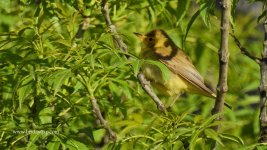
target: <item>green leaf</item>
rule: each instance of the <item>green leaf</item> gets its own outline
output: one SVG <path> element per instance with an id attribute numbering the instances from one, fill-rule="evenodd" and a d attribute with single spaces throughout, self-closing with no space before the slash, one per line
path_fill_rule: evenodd
<path id="1" fill-rule="evenodd" d="M 139 73 L 142 63 L 143 65 L 143 60 L 136 60 L 131 63 L 131 64 L 133 68 L 134 75 L 137 76 L 138 72 Z"/>
<path id="2" fill-rule="evenodd" d="M 200 133 L 202 133 L 204 129 L 205 130 L 212 122 L 212 121 L 220 115 L 221 115 L 221 113 L 217 113 L 219 114 L 216 114 L 210 117 L 204 122 L 202 123 L 199 129 L 194 131 L 191 138 L 190 143 L 190 148 L 188 149 L 193 150 L 194 150 L 196 146 L 198 140 L 202 138 L 200 138 Z"/>
<path id="3" fill-rule="evenodd" d="M 121 92 L 120 91 L 117 85 L 112 82 L 109 82 L 108 87 L 109 85 L 109 89 L 112 93 L 113 92 L 115 93 L 113 94 L 120 95 Z"/>
<path id="4" fill-rule="evenodd" d="M 210 117 L 204 122 L 201 124 L 201 128 L 205 128 L 209 126 L 212 122 L 213 121 L 219 116 L 224 114 L 222 113 L 218 113 L 216 114 L 215 114 Z"/>
<path id="5" fill-rule="evenodd" d="M 42 9 L 39 5 L 39 7 L 37 7 L 36 11 L 35 9 L 34 17 L 38 17 L 40 14 L 41 12 L 42 14 Z"/>
<path id="6" fill-rule="evenodd" d="M 182 141 L 178 140 L 176 141 L 175 142 L 173 146 L 173 150 L 184 150 L 184 146 Z"/>
<path id="7" fill-rule="evenodd" d="M 156 139 L 150 136 L 144 135 L 134 135 L 136 136 L 132 136 L 128 138 L 123 139 L 123 142 L 134 139 L 143 138 L 147 140 L 156 141 Z"/>
<path id="8" fill-rule="evenodd" d="M 26 26 L 22 28 L 23 29 L 18 30 L 18 36 L 23 36 L 24 33 L 28 33 L 25 31 L 29 30 L 31 30 L 27 32 L 34 32 L 34 28 L 30 26 Z M 26 34 L 25 35 L 26 37 Z"/>
<path id="9" fill-rule="evenodd" d="M 105 135 L 106 134 L 106 130 L 104 129 L 100 129 L 93 131 L 93 136 L 96 143 L 100 143 L 102 139 Z"/>
<path id="10" fill-rule="evenodd" d="M 123 92 L 129 101 L 130 100 L 132 99 L 132 93 L 128 87 L 129 86 L 123 86 L 123 90 L 122 88 Z"/>
<path id="11" fill-rule="evenodd" d="M 68 48 L 72 47 L 71 46 L 71 45 L 68 40 L 61 39 L 54 41 L 54 42 L 62 45 Z"/>
<path id="12" fill-rule="evenodd" d="M 48 108 L 50 107 L 46 108 L 45 108 L 40 111 L 39 115 L 40 123 L 43 124 L 48 124 L 52 123 L 52 115 L 53 113 L 51 109 L 53 108 Z"/>
<path id="13" fill-rule="evenodd" d="M 192 1 L 188 0 L 178 0 L 178 4 L 176 17 L 178 21 L 178 24 L 180 22 L 188 11 L 189 5 L 190 7 L 190 2 Z"/>
<path id="14" fill-rule="evenodd" d="M 214 15 L 215 3 L 215 1 L 213 0 L 208 0 L 204 2 L 205 3 L 200 4 L 201 9 L 199 10 L 201 10 L 200 14 L 204 22 L 207 27 L 210 27 L 210 15 Z"/>
<path id="15" fill-rule="evenodd" d="M 232 141 L 240 144 L 244 145 L 244 142 L 240 137 L 229 134 L 219 134 L 220 137 L 224 139 Z"/>
<path id="16" fill-rule="evenodd" d="M 65 81 L 71 77 L 72 75 L 72 73 L 70 69 L 62 69 L 58 70 L 53 73 L 52 74 L 49 78 L 50 79 L 48 79 L 51 84 L 52 82 L 54 93 L 54 95 L 56 95 L 58 91 L 62 90 L 61 89 L 61 87 L 65 82 Z"/>
<path id="17" fill-rule="evenodd" d="M 195 131 L 192 135 L 190 142 L 190 147 L 189 148 L 190 150 L 194 150 L 196 146 L 197 142 L 198 138 L 199 140 L 199 134 L 203 131 Z"/>
<path id="18" fill-rule="evenodd" d="M 33 86 L 33 84 L 32 86 L 33 81 L 31 77 L 32 76 L 26 76 L 21 83 L 21 84 L 18 90 L 17 89 L 18 93 L 19 105 L 20 109 L 23 103 L 26 98 L 29 98 L 29 95 L 32 93 L 33 89 L 32 90 Z"/>
<path id="19" fill-rule="evenodd" d="M 53 140 L 49 141 L 49 142 L 46 147 L 48 150 L 59 150 L 60 145 L 60 141 L 56 141 Z"/>
<path id="20" fill-rule="evenodd" d="M 191 18 L 187 25 L 186 30 L 186 31 L 183 42 L 183 46 L 184 48 L 184 44 L 187 36 L 191 27 L 195 21 L 196 19 L 200 14 L 201 10 L 198 10 L 198 12 L 197 10 Z"/>
<path id="21" fill-rule="evenodd" d="M 224 145 L 219 137 L 217 132 L 215 130 L 211 129 L 207 128 L 209 129 L 205 129 L 204 132 L 207 137 L 210 138 L 214 140 L 223 146 L 224 146 Z"/>
<path id="22" fill-rule="evenodd" d="M 133 119 L 140 124 L 142 124 L 144 120 L 143 116 L 139 115 L 141 114 L 133 113 L 135 114 L 132 114 Z"/>
<path id="23" fill-rule="evenodd" d="M 258 145 L 256 146 L 257 150 L 266 150 L 266 147 L 267 145 L 263 145 L 265 144 L 261 145 Z"/>
<path id="24" fill-rule="evenodd" d="M 161 62 L 150 60 L 145 60 L 145 63 L 151 64 L 157 66 L 160 70 L 162 74 L 163 79 L 164 81 L 168 81 L 170 77 L 170 73 L 171 73 L 169 69 L 163 64 Z"/>
<path id="25" fill-rule="evenodd" d="M 78 141 L 73 139 L 69 139 L 68 141 L 67 139 L 66 145 L 67 143 L 66 147 L 70 150 L 88 150 L 88 147 L 84 144 Z"/>
<path id="26" fill-rule="evenodd" d="M 43 135 L 39 134 L 30 134 L 30 139 L 27 145 L 27 150 L 30 149 L 28 150 L 32 149 L 37 148 L 36 144 L 34 143 Z"/>
<path id="27" fill-rule="evenodd" d="M 118 136 L 123 137 L 128 134 L 135 130 L 135 129 L 139 129 L 137 128 L 141 127 L 141 123 L 140 125 L 139 123 L 135 121 L 129 121 L 131 120 L 127 121 L 127 126 L 122 129 L 118 134 Z"/>
<path id="28" fill-rule="evenodd" d="M 176 132 L 176 134 L 174 134 L 178 137 L 182 136 L 186 136 L 186 134 L 190 134 L 194 128 L 188 128 L 180 127 L 175 130 Z"/>

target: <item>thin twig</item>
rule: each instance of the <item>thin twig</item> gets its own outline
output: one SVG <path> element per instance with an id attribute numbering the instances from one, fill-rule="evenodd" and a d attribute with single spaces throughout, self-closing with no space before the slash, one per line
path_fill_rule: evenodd
<path id="1" fill-rule="evenodd" d="M 96 97 L 95 99 L 94 97 L 90 99 L 90 101 L 92 105 L 95 118 L 97 118 L 102 126 L 105 128 L 109 137 L 109 139 L 114 140 L 114 142 L 117 138 L 116 135 L 109 126 L 101 113 L 101 111 L 99 105 L 97 103 Z M 83 20 L 79 27 L 79 28 L 76 34 L 76 38 L 79 39 L 83 37 L 84 33 L 90 26 L 90 19 L 87 15 Z M 83 77 L 81 78 L 85 81 Z M 85 85 L 84 85 L 85 87 L 87 86 Z"/>
<path id="2" fill-rule="evenodd" d="M 260 64 L 261 60 L 261 59 L 255 56 L 249 52 L 246 48 L 242 47 L 241 43 L 240 42 L 234 34 L 230 33 L 231 36 L 233 37 L 236 44 L 240 50 L 242 54 L 246 55 L 248 57 L 254 61 L 258 64 Z"/>
<path id="3" fill-rule="evenodd" d="M 105 19 L 107 25 L 109 29 L 112 34 L 115 45 L 122 51 L 125 52 L 127 52 L 127 46 L 123 41 L 119 35 L 117 31 L 116 26 L 113 24 L 112 23 L 110 18 L 108 5 L 106 1 L 107 0 L 103 0 L 102 3 L 102 10 L 101 10 Z M 149 81 L 147 80 L 143 74 L 144 73 L 139 72 L 138 75 L 139 82 L 140 82 L 143 88 L 146 92 L 153 100 L 156 104 L 159 110 L 161 110 L 163 113 L 165 109 L 164 105 L 157 96 L 151 87 L 151 85 Z M 130 58 L 128 57 L 130 56 L 126 55 L 127 58 Z"/>
<path id="4" fill-rule="evenodd" d="M 78 39 L 83 37 L 84 33 L 90 26 L 90 18 L 87 16 L 86 18 L 85 16 L 82 22 L 79 26 L 79 28 L 76 34 L 76 38 L 78 38 Z"/>
<path id="5" fill-rule="evenodd" d="M 229 55 L 228 48 L 228 44 L 230 20 L 229 18 L 230 16 L 231 8 L 230 4 L 231 0 L 222 0 L 221 3 L 222 7 L 221 14 L 222 14 L 221 19 L 221 35 L 220 48 L 218 53 L 219 55 L 219 62 L 220 66 L 219 73 L 219 79 L 217 87 L 217 95 L 215 104 L 213 110 L 213 114 L 217 114 L 218 113 L 223 112 L 223 110 L 225 94 L 227 92 L 228 88 L 227 84 L 228 64 Z M 219 121 L 223 119 L 223 115 L 220 115 L 215 119 Z M 219 131 L 219 125 L 217 126 L 215 126 L 215 130 Z"/>
<path id="6" fill-rule="evenodd" d="M 92 98 L 91 101 L 93 109 L 93 111 L 95 115 L 99 120 L 101 124 L 107 131 L 111 140 L 116 140 L 116 135 L 112 130 L 107 123 L 107 122 L 102 115 L 98 104 L 97 105 L 97 101 L 96 98 Z"/>
<path id="7" fill-rule="evenodd" d="M 146 92 L 146 93 L 150 95 L 150 96 L 157 105 L 158 109 L 162 111 L 163 113 L 165 110 L 165 109 L 164 105 L 154 92 L 151 87 L 151 85 L 149 81 L 147 80 L 146 79 L 144 75 L 145 74 L 143 74 L 139 72 L 138 75 L 137 75 L 140 82 L 143 88 Z"/>
<path id="8" fill-rule="evenodd" d="M 245 55 L 260 65 L 260 76 L 261 76 L 259 89 L 260 97 L 260 116 L 259 114 L 260 129 L 259 142 L 262 143 L 267 143 L 267 118 L 266 109 L 267 91 L 267 6 L 265 5 L 264 4 L 265 13 L 265 17 L 264 28 L 265 32 L 264 33 L 265 37 L 263 45 L 264 47 L 262 53 L 262 58 L 259 58 L 249 53 L 246 48 L 242 47 L 238 39 L 232 34 L 231 35 L 235 40 L 235 42 L 243 54 Z"/>
<path id="9" fill-rule="evenodd" d="M 123 41 L 119 35 L 117 31 L 116 26 L 112 24 L 109 13 L 109 8 L 107 3 L 106 0 L 103 0 L 102 3 L 102 8 L 101 10 L 104 17 L 107 25 L 110 31 L 113 35 L 112 35 L 115 42 L 115 45 L 121 50 L 125 52 L 127 52 L 127 46 Z"/>
<path id="10" fill-rule="evenodd" d="M 259 142 L 264 143 L 266 143 L 267 141 L 267 121 L 266 108 L 267 90 L 267 8 L 265 5 L 265 13 L 266 11 L 265 17 L 264 28 L 265 32 L 265 36 L 263 45 L 264 47 L 262 53 L 262 57 L 260 65 L 260 69 L 261 77 L 259 90 L 260 92 L 260 117 L 259 115 L 260 123 L 260 135 Z"/>

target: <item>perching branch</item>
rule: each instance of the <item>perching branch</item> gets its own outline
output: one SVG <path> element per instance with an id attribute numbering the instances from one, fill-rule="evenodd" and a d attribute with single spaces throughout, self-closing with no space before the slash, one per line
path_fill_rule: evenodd
<path id="1" fill-rule="evenodd" d="M 107 25 L 109 29 L 112 34 L 113 39 L 116 46 L 122 51 L 127 52 L 127 46 L 123 41 L 119 35 L 117 31 L 116 26 L 113 24 L 112 23 L 109 14 L 109 10 L 108 5 L 106 1 L 107 0 L 103 0 L 102 3 L 102 10 L 101 10 L 104 17 Z M 149 81 L 147 80 L 143 74 L 144 73 L 139 72 L 138 75 L 139 82 L 140 82 L 143 88 L 146 92 L 153 100 L 157 105 L 158 109 L 162 111 L 163 112 L 165 112 L 165 107 L 164 105 L 157 96 L 151 87 L 151 85 Z"/>
<path id="2" fill-rule="evenodd" d="M 213 109 L 213 114 L 215 114 L 219 113 L 223 111 L 224 101 L 226 91 L 227 93 L 228 88 L 227 84 L 228 64 L 229 55 L 228 48 L 228 40 L 230 21 L 230 16 L 231 8 L 230 4 L 231 0 L 222 0 L 221 3 L 222 8 L 221 13 L 221 35 L 220 48 L 218 53 L 219 55 L 219 62 L 220 66 L 219 73 L 219 79 L 217 87 L 217 95 L 215 105 Z M 216 120 L 222 120 L 223 116 L 221 115 L 220 114 Z M 216 126 L 215 129 L 216 130 L 218 131 L 219 130 L 219 126 Z"/>
<path id="3" fill-rule="evenodd" d="M 254 61 L 258 64 L 260 64 L 261 60 L 261 59 L 257 57 L 250 53 L 249 52 L 246 48 L 242 47 L 242 44 L 241 46 L 240 42 L 234 34 L 230 33 L 231 36 L 233 37 L 236 44 L 239 48 L 242 54 L 246 55 L 248 57 Z"/>
<path id="4" fill-rule="evenodd" d="M 145 74 L 143 74 L 139 72 L 138 74 L 138 78 L 143 88 L 150 96 L 157 105 L 158 109 L 160 109 L 163 113 L 165 109 L 164 105 L 154 92 L 151 87 L 151 85 L 149 81 L 147 80 L 146 79 L 144 75 Z"/>
<path id="5" fill-rule="evenodd" d="M 116 135 L 108 125 L 106 120 L 104 119 L 102 115 L 98 104 L 97 105 L 97 100 L 94 98 L 92 98 L 91 101 L 93 109 L 94 115 L 95 113 L 96 118 L 98 118 L 101 124 L 107 131 L 111 140 L 116 140 Z"/>
<path id="6" fill-rule="evenodd" d="M 260 135 L 259 142 L 264 143 L 266 143 L 267 141 L 267 121 L 266 108 L 267 90 L 267 8 L 265 5 L 265 13 L 266 11 L 265 17 L 264 28 L 265 32 L 264 36 L 265 35 L 263 46 L 264 46 L 262 53 L 262 58 L 260 64 L 260 71 L 261 77 L 259 89 L 260 93 L 260 117 L 259 115 L 260 121 Z"/>

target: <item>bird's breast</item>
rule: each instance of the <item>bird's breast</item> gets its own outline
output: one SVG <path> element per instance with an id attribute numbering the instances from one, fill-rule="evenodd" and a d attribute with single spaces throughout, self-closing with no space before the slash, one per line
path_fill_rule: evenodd
<path id="1" fill-rule="evenodd" d="M 165 81 L 164 81 L 161 70 L 156 66 L 151 64 L 145 64 L 142 66 L 142 70 L 144 74 L 152 83 L 157 90 L 162 94 L 166 95 L 166 94 L 171 96 L 175 95 L 180 94 L 186 91 L 190 88 L 190 86 L 188 82 L 178 75 L 170 71 L 170 75 L 168 79 Z"/>

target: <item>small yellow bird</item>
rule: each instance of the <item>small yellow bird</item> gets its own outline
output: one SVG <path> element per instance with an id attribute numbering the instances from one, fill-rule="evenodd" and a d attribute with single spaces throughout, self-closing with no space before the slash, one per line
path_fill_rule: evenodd
<path id="1" fill-rule="evenodd" d="M 141 51 L 141 55 L 144 59 L 148 59 L 158 61 L 165 65 L 170 71 L 170 77 L 165 82 L 160 69 L 155 65 L 146 63 L 141 67 L 142 71 L 148 80 L 150 80 L 152 84 L 157 90 L 161 92 L 161 94 L 166 94 L 170 96 L 177 96 L 176 100 L 182 93 L 186 92 L 200 94 L 212 98 L 216 98 L 216 94 L 209 88 L 205 84 L 203 78 L 197 70 L 188 56 L 184 53 L 182 49 L 178 48 L 168 35 L 162 30 L 157 29 L 150 32 L 144 35 L 139 33 L 134 33 L 141 41 L 143 43 Z M 170 106 L 174 104 L 174 100 Z"/>

